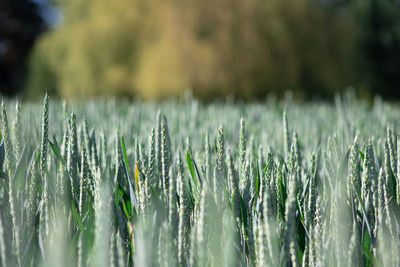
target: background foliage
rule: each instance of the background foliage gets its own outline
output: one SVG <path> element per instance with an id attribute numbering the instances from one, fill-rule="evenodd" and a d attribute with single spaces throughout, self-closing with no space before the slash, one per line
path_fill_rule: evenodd
<path id="1" fill-rule="evenodd" d="M 166 2 L 159 0 L 142 1 L 72 0 L 3 0 L 0 4 L 0 91 L 9 95 L 21 91 L 27 96 L 37 97 L 46 91 L 68 98 L 78 98 L 84 96 L 111 95 L 146 98 L 162 98 L 179 95 L 188 88 L 198 97 L 205 99 L 230 95 L 246 99 L 258 99 L 270 93 L 281 95 L 288 89 L 294 91 L 295 95 L 307 99 L 316 97 L 328 98 L 336 92 L 353 86 L 362 97 L 378 94 L 391 98 L 400 98 L 400 34 L 400 5 L 398 0 L 303 0 L 271 1 L 255 0 L 236 2 L 230 0 L 206 1 L 193 1 L 175 0 Z M 50 30 L 38 37 L 46 28 Z"/>
<path id="2" fill-rule="evenodd" d="M 142 1 L 114 1 L 98 0 L 94 1 L 60 0 L 57 4 L 63 15 L 63 20 L 54 30 L 44 35 L 37 44 L 32 56 L 29 76 L 26 84 L 30 95 L 36 95 L 44 89 L 56 92 L 64 98 L 103 95 L 121 95 L 148 99 L 154 97 L 161 98 L 180 94 L 187 89 L 192 90 L 197 97 L 208 98 L 230 94 L 247 99 L 263 96 L 271 92 L 282 94 L 283 90 L 290 89 L 300 96 L 309 97 L 313 96 L 326 97 L 351 85 L 364 93 L 381 93 L 390 97 L 400 96 L 394 89 L 399 85 L 400 18 L 399 3 L 394 0 L 343 1 L 297 0 L 280 1 L 276 0 L 264 1 L 254 0 L 235 2 L 228 0 L 185 1 L 181 0 L 165 1 L 158 0 Z"/>

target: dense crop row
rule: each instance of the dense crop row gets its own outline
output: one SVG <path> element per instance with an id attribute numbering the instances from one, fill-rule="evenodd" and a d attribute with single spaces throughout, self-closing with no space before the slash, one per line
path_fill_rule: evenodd
<path id="1" fill-rule="evenodd" d="M 399 124 L 400 108 L 376 100 L 373 107 L 349 97 L 337 98 L 335 104 L 296 104 L 289 101 L 239 105 L 228 102 L 203 105 L 193 100 L 158 103 L 131 103 L 101 100 L 68 106 L 45 98 L 43 106 L 27 103 L 22 105 L 11 100 L 1 105 L 1 133 L 3 141 L 0 150 L 2 169 L 0 180 L 0 266 L 32 266 L 40 264 L 48 266 L 159 266 L 330 266 L 400 266 L 399 222 L 400 188 L 400 139 L 396 130 Z"/>

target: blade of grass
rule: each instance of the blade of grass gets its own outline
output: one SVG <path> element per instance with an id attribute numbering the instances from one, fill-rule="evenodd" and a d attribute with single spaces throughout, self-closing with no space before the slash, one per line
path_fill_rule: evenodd
<path id="1" fill-rule="evenodd" d="M 71 208 L 72 214 L 75 220 L 75 221 L 78 225 L 81 232 L 84 232 L 84 227 L 82 223 L 81 219 L 77 211 L 77 209 L 75 204 L 73 200 L 71 202 Z"/>
<path id="2" fill-rule="evenodd" d="M 51 148 L 54 153 L 56 157 L 63 165 L 64 166 L 66 166 L 66 163 L 63 157 L 62 156 L 62 155 L 58 146 L 54 143 L 49 140 L 48 141 L 49 143 Z"/>
<path id="3" fill-rule="evenodd" d="M 125 142 L 123 136 L 121 136 L 121 143 L 124 157 L 125 165 L 127 169 L 128 174 L 130 174 L 130 169 L 129 165 L 128 160 L 126 149 Z"/>
<path id="4" fill-rule="evenodd" d="M 198 190 L 198 184 L 195 173 L 192 162 L 192 157 L 191 159 L 190 153 L 191 152 L 187 151 L 187 161 L 190 173 L 195 186 L 196 186 L 196 190 Z"/>

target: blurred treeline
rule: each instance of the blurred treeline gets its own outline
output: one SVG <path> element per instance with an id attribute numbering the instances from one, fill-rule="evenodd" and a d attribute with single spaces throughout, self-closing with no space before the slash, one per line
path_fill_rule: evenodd
<path id="1" fill-rule="evenodd" d="M 46 90 L 67 98 L 104 95 L 113 95 L 145 98 L 163 98 L 190 90 L 198 97 L 206 99 L 228 95 L 249 99 L 259 98 L 270 93 L 281 94 L 288 88 L 301 97 L 328 97 L 351 86 L 361 94 L 381 94 L 388 97 L 400 97 L 400 6 L 398 0 L 241 0 L 145 0 L 58 0 L 56 4 L 63 15 L 63 20 L 55 29 L 43 35 L 32 53 L 26 85 L 28 95 L 34 96 Z"/>
<path id="2" fill-rule="evenodd" d="M 27 0 L 0 0 L 0 93 L 9 95 L 14 93 L 24 85 L 23 81 L 26 64 L 26 58 L 28 57 L 36 39 L 40 33 L 46 30 L 46 23 L 41 15 L 37 4 Z"/>

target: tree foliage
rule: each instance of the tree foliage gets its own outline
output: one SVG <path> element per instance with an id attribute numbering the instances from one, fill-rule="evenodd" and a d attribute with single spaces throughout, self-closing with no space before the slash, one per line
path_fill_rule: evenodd
<path id="1" fill-rule="evenodd" d="M 229 0 L 163 1 L 159 0 L 81 1 L 58 1 L 65 19 L 59 27 L 44 36 L 37 45 L 31 61 L 31 73 L 27 85 L 32 95 L 46 87 L 48 91 L 55 90 L 64 98 L 112 94 L 146 98 L 164 98 L 171 95 L 178 95 L 190 88 L 196 96 L 206 98 L 231 94 L 245 99 L 263 96 L 270 92 L 280 93 L 282 89 L 291 89 L 308 96 L 317 93 L 321 96 L 330 95 L 334 90 L 341 89 L 352 82 L 353 74 L 354 29 L 349 9 L 327 7 L 317 2 L 308 0 L 270 1 L 249 0 L 237 2 Z"/>
<path id="2" fill-rule="evenodd" d="M 364 84 L 370 87 L 373 93 L 379 93 L 386 96 L 400 98 L 400 74 L 400 2 L 396 0 L 367 0 L 369 1 L 355 0 L 355 6 L 358 37 L 358 42 L 362 55 L 362 62 L 364 66 L 361 73 Z"/>

